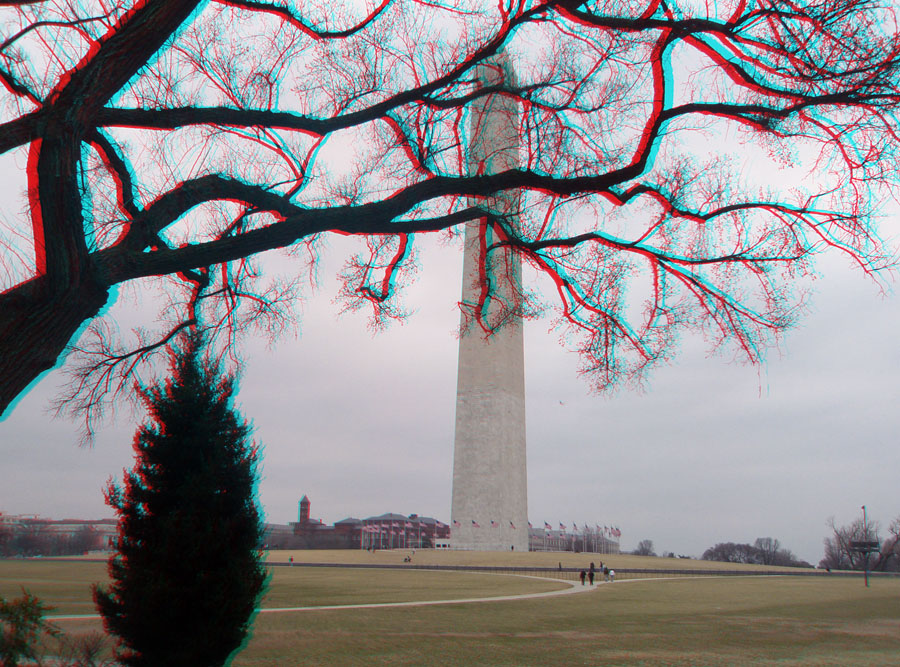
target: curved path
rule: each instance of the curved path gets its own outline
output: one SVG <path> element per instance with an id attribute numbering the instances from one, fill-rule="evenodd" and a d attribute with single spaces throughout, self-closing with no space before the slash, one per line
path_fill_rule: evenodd
<path id="1" fill-rule="evenodd" d="M 557 596 L 587 592 L 605 583 L 597 583 L 593 585 L 581 585 L 577 582 L 550 578 L 529 576 L 529 578 L 540 579 L 568 584 L 567 588 L 550 591 L 501 596 L 470 598 L 373 603 L 269 608 L 258 609 L 258 613 L 277 613 L 324 610 L 338 610 L 380 608 L 424 606 L 504 601 Z M 86 614 L 82 615 L 50 615 L 43 617 L 50 621 L 81 620 L 98 620 L 102 618 L 99 614 Z M 512 575 L 516 576 L 527 576 L 529 575 Z"/>
<path id="2" fill-rule="evenodd" d="M 358 609 L 396 607 L 425 606 L 482 602 L 504 601 L 557 596 L 588 591 L 597 586 L 580 585 L 564 580 L 539 577 L 528 577 L 568 584 L 569 587 L 550 591 L 489 597 L 411 601 L 399 602 L 373 603 L 342 605 L 331 605 L 300 607 L 270 608 L 260 609 L 259 613 L 325 610 Z M 529 576 L 527 575 L 512 575 L 516 576 Z"/>

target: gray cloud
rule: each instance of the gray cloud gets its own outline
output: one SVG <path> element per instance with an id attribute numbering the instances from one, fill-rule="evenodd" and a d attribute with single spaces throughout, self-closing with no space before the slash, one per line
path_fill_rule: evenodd
<path id="1" fill-rule="evenodd" d="M 896 298 L 881 298 L 874 285 L 831 260 L 809 313 L 762 370 L 707 357 L 702 344 L 689 339 L 672 365 L 655 371 L 645 393 L 624 390 L 611 397 L 591 396 L 576 374 L 577 358 L 559 347 L 546 322 L 530 323 L 526 331 L 526 354 L 529 466 L 529 511 L 532 522 L 616 524 L 622 529 L 624 549 L 647 537 L 660 549 L 696 555 L 716 542 L 773 536 L 806 560 L 818 562 L 829 515 L 844 523 L 854 519 L 863 503 L 884 526 L 899 513 L 895 483 L 900 463 L 896 439 L 899 429 L 896 332 L 899 316 Z M 455 388 L 460 259 L 455 249 L 428 247 L 422 257 L 421 280 L 408 290 L 408 302 L 416 311 L 409 321 L 373 338 L 362 315 L 336 316 L 331 281 L 305 304 L 302 337 L 283 339 L 270 351 L 261 340 L 248 344 L 238 402 L 266 449 L 260 493 L 269 521 L 293 520 L 298 498 L 306 492 L 313 501 L 312 514 L 327 521 L 392 511 L 449 518 Z M 49 376 L 0 425 L 0 512 L 89 517 L 110 516 L 100 493 L 106 480 L 130 464 L 134 424 L 125 419 L 100 432 L 93 450 L 75 447 L 76 424 L 48 419 L 43 410 L 54 393 L 55 375 Z M 323 278 L 336 267 L 334 258 L 323 267 Z"/>

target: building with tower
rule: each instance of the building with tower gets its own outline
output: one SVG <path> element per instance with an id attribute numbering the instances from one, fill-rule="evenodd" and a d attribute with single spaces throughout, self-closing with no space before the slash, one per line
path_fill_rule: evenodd
<path id="1" fill-rule="evenodd" d="M 303 524 L 309 522 L 310 512 L 310 501 L 307 495 L 304 495 L 298 503 L 298 523 Z"/>

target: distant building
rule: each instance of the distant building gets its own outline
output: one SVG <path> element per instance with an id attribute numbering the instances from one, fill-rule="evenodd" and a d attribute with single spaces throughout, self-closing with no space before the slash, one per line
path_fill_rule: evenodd
<path id="1" fill-rule="evenodd" d="M 450 539 L 450 526 L 431 517 L 421 517 L 416 514 L 405 516 L 399 514 L 389 513 L 384 515 L 370 517 L 362 521 L 362 530 L 363 548 L 389 549 L 394 548 L 435 548 L 436 541 Z"/>
<path id="2" fill-rule="evenodd" d="M 547 528 L 546 523 L 544 528 L 529 528 L 529 551 L 568 551 L 607 554 L 619 554 L 618 530 L 606 527 L 585 528 L 569 530 L 562 526 L 559 530 Z"/>
<path id="3" fill-rule="evenodd" d="M 309 521 L 310 513 L 310 501 L 305 494 L 301 499 L 298 504 L 298 523 L 302 524 Z"/>
<path id="4" fill-rule="evenodd" d="M 0 554 L 19 556 L 46 555 L 63 555 L 80 554 L 95 550 L 103 550 L 111 548 L 117 535 L 117 521 L 113 519 L 87 520 L 79 519 L 65 519 L 59 520 L 43 518 L 33 514 L 21 515 L 12 515 L 0 513 Z"/>
<path id="5" fill-rule="evenodd" d="M 358 535 L 362 529 L 363 521 L 356 518 L 346 518 L 334 524 L 333 528 L 336 533 L 348 535 Z"/>
<path id="6" fill-rule="evenodd" d="M 266 524 L 264 543 L 268 549 L 411 549 L 415 548 L 456 549 L 461 547 L 451 537 L 451 526 L 434 518 L 410 514 L 388 513 L 361 519 L 349 517 L 330 525 L 310 516 L 311 501 L 305 494 L 298 503 L 298 521 L 287 524 Z M 596 525 L 566 526 L 560 523 L 558 530 L 545 523 L 543 528 L 534 528 L 528 523 L 520 528 L 528 535 L 528 551 L 569 551 L 608 554 L 619 553 L 619 538 L 621 533 L 617 527 Z M 487 531 L 498 530 L 497 521 L 489 521 L 486 525 L 477 527 Z M 509 522 L 510 529 L 515 529 L 515 524 Z"/>
<path id="7" fill-rule="evenodd" d="M 311 501 L 305 494 L 298 503 L 298 521 L 287 524 L 266 524 L 264 543 L 268 549 L 305 549 L 432 548 L 438 539 L 449 539 L 449 525 L 430 517 L 421 517 L 416 514 L 407 516 L 391 513 L 362 519 L 349 517 L 330 525 L 311 517 Z"/>
<path id="8" fill-rule="evenodd" d="M 305 494 L 298 503 L 298 521 L 287 524 L 266 524 L 263 542 L 267 549 L 361 549 L 362 538 L 361 534 L 362 520 L 354 518 L 346 518 L 330 526 L 319 519 L 311 518 L 311 501 Z"/>
<path id="9" fill-rule="evenodd" d="M 298 503 L 298 520 L 289 524 L 291 527 L 294 535 L 308 537 L 328 528 L 320 519 L 310 519 L 310 511 L 311 503 L 308 496 L 304 495 Z"/>

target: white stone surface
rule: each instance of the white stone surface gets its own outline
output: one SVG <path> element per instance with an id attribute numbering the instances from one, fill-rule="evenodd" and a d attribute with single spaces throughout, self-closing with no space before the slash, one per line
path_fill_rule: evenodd
<path id="1" fill-rule="evenodd" d="M 524 365 L 524 354 L 520 303 L 521 259 L 507 251 L 488 248 L 498 239 L 483 221 L 468 223 L 466 230 L 462 293 L 463 308 L 459 354 L 451 522 L 452 548 L 480 550 L 528 551 L 528 540 Z M 471 173 L 493 173 L 518 166 L 518 105 L 508 97 L 492 94 L 473 110 L 469 162 Z M 485 86 L 514 80 L 508 61 L 502 54 L 489 64 L 479 67 L 477 73 Z M 519 202 L 517 194 L 476 201 L 515 223 Z M 490 299 L 484 298 L 486 284 L 490 284 Z"/>

